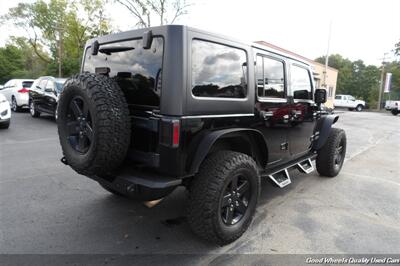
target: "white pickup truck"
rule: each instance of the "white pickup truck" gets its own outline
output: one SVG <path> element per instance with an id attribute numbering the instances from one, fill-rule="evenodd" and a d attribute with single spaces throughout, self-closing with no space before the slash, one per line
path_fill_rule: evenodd
<path id="1" fill-rule="evenodd" d="M 366 106 L 366 105 L 365 101 L 361 100 L 356 100 L 353 96 L 349 95 L 337 95 L 335 96 L 334 105 L 336 107 L 347 108 L 351 111 L 354 110 L 358 111 L 362 111 Z"/>
<path id="2" fill-rule="evenodd" d="M 385 105 L 385 109 L 389 111 L 394 115 L 396 115 L 400 113 L 400 101 L 388 101 L 390 100 L 386 101 Z"/>

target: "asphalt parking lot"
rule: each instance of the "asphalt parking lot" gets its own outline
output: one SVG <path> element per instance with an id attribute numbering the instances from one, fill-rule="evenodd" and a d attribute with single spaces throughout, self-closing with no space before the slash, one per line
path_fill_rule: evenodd
<path id="1" fill-rule="evenodd" d="M 258 254 L 311 253 L 400 253 L 400 116 L 394 117 L 390 113 L 352 112 L 343 112 L 336 126 L 346 129 L 348 140 L 348 150 L 345 164 L 340 175 L 332 179 L 319 177 L 316 172 L 309 175 L 292 173 L 293 183 L 282 190 L 265 181 L 254 221 L 243 237 L 231 245 L 220 247 L 201 241 L 192 234 L 184 218 L 186 192 L 180 188 L 150 210 L 141 203 L 117 197 L 110 194 L 93 181 L 77 174 L 71 169 L 60 162 L 61 153 L 55 121 L 50 117 L 32 118 L 29 113 L 14 113 L 10 129 L 0 131 L 0 253 L 61 254 L 93 253 L 112 254 L 118 253 L 131 254 L 199 254 L 194 259 L 200 263 L 214 261 L 223 253 L 239 254 L 243 253 Z"/>

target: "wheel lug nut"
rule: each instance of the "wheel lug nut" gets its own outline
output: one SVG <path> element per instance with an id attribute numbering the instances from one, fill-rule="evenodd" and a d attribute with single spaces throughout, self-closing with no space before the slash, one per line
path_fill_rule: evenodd
<path id="1" fill-rule="evenodd" d="M 238 201 L 235 202 L 236 206 L 240 206 L 239 205 Z"/>
<path id="2" fill-rule="evenodd" d="M 232 199 L 228 199 L 228 203 L 231 203 L 232 201 Z"/>

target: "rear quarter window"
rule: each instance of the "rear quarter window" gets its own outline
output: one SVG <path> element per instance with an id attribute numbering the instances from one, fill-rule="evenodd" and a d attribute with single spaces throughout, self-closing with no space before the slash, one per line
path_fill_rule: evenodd
<path id="1" fill-rule="evenodd" d="M 220 44 L 196 39 L 192 41 L 192 94 L 197 97 L 245 98 L 247 95 L 247 68 L 246 64 L 247 60 L 246 52 L 244 50 Z"/>

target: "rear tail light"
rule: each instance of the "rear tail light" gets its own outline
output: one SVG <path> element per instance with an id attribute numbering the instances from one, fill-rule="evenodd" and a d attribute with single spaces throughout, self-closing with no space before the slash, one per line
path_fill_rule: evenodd
<path id="1" fill-rule="evenodd" d="M 18 93 L 28 93 L 29 91 L 29 89 L 25 88 L 21 88 L 23 89 L 18 90 Z"/>
<path id="2" fill-rule="evenodd" d="M 160 143 L 175 148 L 179 146 L 180 138 L 180 121 L 178 120 L 162 120 L 161 123 L 160 139 Z"/>
<path id="3" fill-rule="evenodd" d="M 179 145 L 180 129 L 180 124 L 178 120 L 172 122 L 173 126 L 173 142 L 172 140 L 173 147 L 178 147 Z"/>

